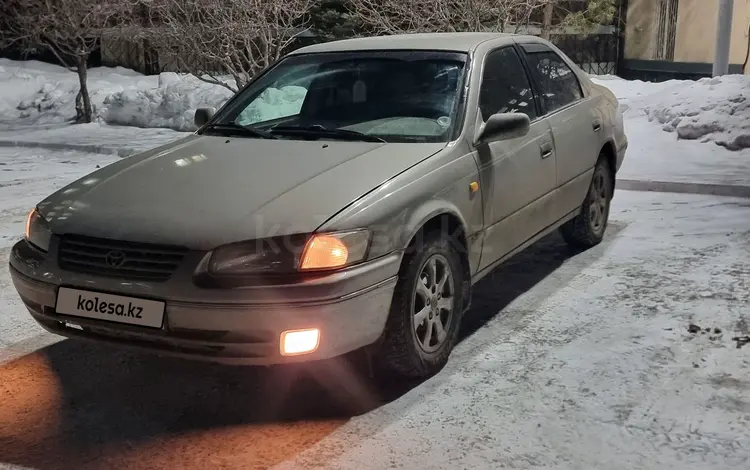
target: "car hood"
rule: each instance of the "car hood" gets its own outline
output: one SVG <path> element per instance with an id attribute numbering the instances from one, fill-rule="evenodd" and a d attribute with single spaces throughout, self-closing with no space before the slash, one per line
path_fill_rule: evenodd
<path id="1" fill-rule="evenodd" d="M 122 240 L 178 245 L 196 249 L 212 249 L 220 245 L 239 241 L 313 231 L 339 211 L 384 182 L 442 149 L 445 144 L 369 143 L 364 142 L 273 140 L 191 135 L 178 141 L 139 155 L 126 158 L 94 172 L 56 192 L 38 205 L 40 212 L 48 221 L 53 232 L 59 234 L 67 233 Z"/>

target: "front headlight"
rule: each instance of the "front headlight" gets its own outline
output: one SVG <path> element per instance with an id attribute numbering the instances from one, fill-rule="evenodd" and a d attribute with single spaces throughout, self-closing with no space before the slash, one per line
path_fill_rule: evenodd
<path id="1" fill-rule="evenodd" d="M 339 269 L 363 261 L 366 256 L 371 234 L 365 229 L 352 231 L 288 236 L 237 243 L 221 247 L 213 252 L 208 263 L 208 269 L 211 274 L 220 275 L 283 274 L 301 271 L 321 271 Z"/>
<path id="2" fill-rule="evenodd" d="M 39 213 L 37 209 L 35 208 L 28 214 L 26 223 L 25 238 L 28 242 L 40 250 L 46 252 L 48 251 L 52 234 L 47 222 Z"/>

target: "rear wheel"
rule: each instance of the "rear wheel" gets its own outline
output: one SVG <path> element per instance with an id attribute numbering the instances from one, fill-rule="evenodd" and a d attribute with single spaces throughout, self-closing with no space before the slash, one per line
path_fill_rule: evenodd
<path id="1" fill-rule="evenodd" d="M 385 336 L 380 359 L 387 371 L 408 378 L 422 378 L 435 374 L 445 365 L 456 341 L 462 314 L 462 300 L 463 272 L 460 257 L 454 245 L 446 236 L 428 236 L 426 240 L 404 259 L 386 327 Z"/>
<path id="2" fill-rule="evenodd" d="M 580 248 L 590 248 L 602 242 L 608 223 L 608 219 L 613 191 L 612 176 L 612 171 L 606 158 L 600 158 L 596 165 L 590 187 L 579 213 L 576 217 L 564 224 L 560 229 L 562 236 L 569 245 Z"/>

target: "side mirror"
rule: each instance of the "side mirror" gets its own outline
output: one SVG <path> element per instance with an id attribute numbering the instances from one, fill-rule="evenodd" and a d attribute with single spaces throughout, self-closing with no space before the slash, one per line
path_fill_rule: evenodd
<path id="1" fill-rule="evenodd" d="M 206 124 L 213 116 L 216 112 L 216 110 L 213 106 L 208 108 L 200 108 L 195 111 L 194 120 L 194 124 L 199 128 Z"/>
<path id="2" fill-rule="evenodd" d="M 525 136 L 530 131 L 530 120 L 527 114 L 521 113 L 498 113 L 489 117 L 488 121 L 482 125 L 475 140 L 476 146 L 494 141 L 507 140 Z"/>

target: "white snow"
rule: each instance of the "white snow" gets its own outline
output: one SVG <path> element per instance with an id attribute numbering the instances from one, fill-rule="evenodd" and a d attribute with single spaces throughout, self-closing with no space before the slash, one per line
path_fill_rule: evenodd
<path id="1" fill-rule="evenodd" d="M 149 128 L 167 128 L 182 131 L 194 131 L 193 117 L 196 109 L 202 107 L 221 107 L 233 94 L 228 88 L 204 82 L 191 75 L 166 72 L 156 76 L 145 76 L 129 69 L 100 67 L 88 69 L 88 87 L 94 109 L 95 119 L 101 123 Z M 33 61 L 23 62 L 0 59 L 0 124 L 27 125 L 50 124 L 69 121 L 75 117 L 75 99 L 79 89 L 77 74 L 60 67 Z M 287 115 L 301 106 L 305 90 L 299 87 L 286 87 L 280 90 L 268 89 L 247 111 L 247 118 L 271 118 Z M 227 80 L 230 85 L 234 85 L 233 81 Z"/>
<path id="2" fill-rule="evenodd" d="M 618 175 L 618 179 L 677 182 L 682 183 L 699 183 L 750 186 L 750 149 L 731 151 L 717 145 L 709 145 L 695 141 L 676 139 L 673 133 L 665 133 L 657 126 L 645 119 L 626 117 L 625 124 L 629 142 L 629 146 L 624 163 Z"/>
<path id="3" fill-rule="evenodd" d="M 750 148 L 750 76 L 735 75 L 712 78 L 706 78 L 695 81 L 672 80 L 660 83 L 651 83 L 639 81 L 628 81 L 612 76 L 593 77 L 595 82 L 612 89 L 626 111 L 626 118 L 634 118 L 645 117 L 648 121 L 661 125 L 664 131 L 676 133 L 679 139 L 713 142 L 731 150 Z"/>
<path id="4" fill-rule="evenodd" d="M 179 75 L 175 73 L 161 73 L 155 87 L 133 87 L 118 92 L 110 93 L 104 98 L 99 116 L 105 123 L 143 127 L 163 127 L 179 130 L 195 130 L 193 119 L 196 109 L 203 107 L 219 107 L 234 94 L 228 89 L 220 86 L 208 84 L 190 75 Z"/>
<path id="5" fill-rule="evenodd" d="M 67 121 L 75 118 L 75 99 L 79 88 L 77 75 L 65 68 L 33 61 L 22 62 L 0 59 L 0 122 L 7 124 L 47 124 Z M 157 78 L 144 76 L 131 70 L 120 67 L 114 68 L 101 67 L 88 70 L 90 95 L 96 113 L 101 112 L 103 102 L 108 95 L 127 89 L 151 88 L 157 85 Z"/>
<path id="6" fill-rule="evenodd" d="M 96 123 L 74 125 L 58 124 L 22 126 L 0 126 L 0 146 L 29 147 L 33 148 L 40 147 L 55 150 L 74 150 L 90 153 L 112 154 L 122 156 L 127 156 L 159 146 L 171 141 L 184 137 L 185 133 L 163 128 L 141 128 L 121 126 L 114 126 Z"/>

